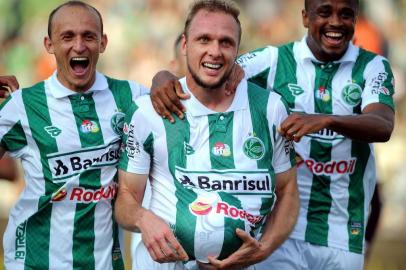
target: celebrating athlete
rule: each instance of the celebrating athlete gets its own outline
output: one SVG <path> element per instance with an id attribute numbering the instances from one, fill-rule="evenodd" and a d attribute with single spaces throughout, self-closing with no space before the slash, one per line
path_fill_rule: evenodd
<path id="1" fill-rule="evenodd" d="M 303 24 L 308 30 L 307 34 L 300 42 L 294 42 L 278 47 L 269 46 L 241 56 L 237 61 L 244 69 L 247 79 L 269 90 L 280 94 L 293 112 L 281 125 L 280 133 L 287 138 L 295 141 L 295 148 L 298 155 L 298 181 L 301 205 L 298 221 L 288 240 L 266 261 L 256 266 L 260 269 L 363 269 L 364 236 L 369 206 L 376 180 L 375 160 L 372 142 L 383 142 L 389 140 L 394 126 L 394 78 L 388 61 L 383 57 L 354 46 L 352 41 L 359 5 L 358 0 L 304 0 L 305 6 L 302 12 Z M 180 86 L 173 79 L 166 88 L 176 87 L 178 93 Z M 162 79 L 169 74 L 160 73 L 158 79 Z"/>
<path id="2" fill-rule="evenodd" d="M 101 15 L 95 8 L 79 1 L 70 1 L 59 6 L 50 13 L 48 24 L 48 36 L 44 38 L 44 44 L 47 51 L 55 56 L 57 69 L 51 77 L 31 87 L 12 93 L 1 106 L 0 115 L 0 157 L 6 150 L 14 157 L 21 158 L 25 176 L 26 186 L 17 203 L 11 211 L 4 239 L 4 259 L 6 269 L 61 269 L 124 269 L 118 234 L 118 225 L 113 221 L 112 201 L 115 196 L 117 187 L 115 179 L 124 114 L 134 99 L 148 90 L 133 82 L 112 79 L 96 71 L 96 66 L 99 56 L 107 47 L 107 37 L 103 32 L 103 24 Z"/>
<path id="3" fill-rule="evenodd" d="M 178 120 L 173 124 L 159 116 L 154 110 L 149 97 L 139 98 L 129 111 L 124 126 L 125 141 L 119 167 L 119 190 L 115 206 L 117 222 L 127 229 L 141 231 L 143 241 L 138 245 L 134 259 L 133 269 L 188 269 L 183 261 L 197 259 L 200 269 L 241 269 L 263 260 L 284 241 L 295 224 L 298 208 L 298 193 L 296 183 L 296 174 L 293 145 L 277 133 L 277 128 L 288 115 L 288 111 L 280 96 L 260 88 L 244 80 L 240 83 L 236 92 L 229 96 L 225 96 L 225 83 L 234 65 L 241 36 L 241 29 L 238 17 L 239 11 L 227 2 L 215 0 L 197 1 L 192 7 L 186 21 L 181 46 L 187 60 L 187 76 L 179 81 L 185 91 L 191 95 L 191 99 L 182 102 L 187 109 L 185 120 Z M 149 210 L 142 208 L 141 204 L 148 175 L 151 182 L 152 194 Z"/>

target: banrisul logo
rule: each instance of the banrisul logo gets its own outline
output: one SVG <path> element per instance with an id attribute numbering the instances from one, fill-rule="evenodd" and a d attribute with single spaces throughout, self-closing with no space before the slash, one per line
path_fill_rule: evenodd
<path id="1" fill-rule="evenodd" d="M 248 137 L 245 141 L 243 145 L 243 151 L 248 158 L 256 160 L 259 160 L 263 158 L 265 153 L 265 148 L 263 143 L 258 137 L 252 136 L 253 137 Z"/>
<path id="2" fill-rule="evenodd" d="M 88 120 L 84 120 L 81 125 L 81 129 L 80 127 L 81 132 L 86 133 L 95 133 L 99 132 L 100 129 L 98 125 L 95 121 Z"/>
<path id="3" fill-rule="evenodd" d="M 125 114 L 121 112 L 117 112 L 112 116 L 110 124 L 111 124 L 111 127 L 116 134 L 121 136 L 122 134 L 123 136 L 123 131 Z"/>
<path id="4" fill-rule="evenodd" d="M 357 84 L 350 84 L 346 86 L 345 86 L 342 91 L 342 98 L 348 105 L 352 106 L 356 106 L 361 103 L 362 91 L 361 87 Z"/>
<path id="5" fill-rule="evenodd" d="M 44 129 L 50 136 L 54 138 L 61 134 L 62 130 L 57 127 L 53 126 L 47 126 L 45 127 L 44 128 Z"/>

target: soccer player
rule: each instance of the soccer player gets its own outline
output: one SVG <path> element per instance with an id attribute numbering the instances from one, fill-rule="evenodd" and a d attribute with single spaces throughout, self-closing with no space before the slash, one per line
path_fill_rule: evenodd
<path id="1" fill-rule="evenodd" d="M 242 30 L 238 18 L 239 11 L 227 2 L 215 0 L 197 1 L 192 7 L 186 21 L 181 46 L 187 60 L 187 74 L 179 83 L 192 98 L 182 103 L 187 109 L 185 120 L 178 119 L 173 125 L 154 111 L 150 98 L 139 98 L 129 111 L 124 126 L 126 142 L 119 166 L 119 188 L 115 209 L 116 220 L 127 230 L 141 230 L 143 240 L 136 249 L 134 269 L 186 269 L 182 261 L 197 258 L 200 269 L 233 269 L 247 267 L 264 259 L 284 241 L 295 224 L 298 207 L 298 193 L 296 185 L 294 151 L 290 142 L 280 136 L 276 129 L 288 115 L 288 111 L 279 95 L 263 90 L 243 79 L 236 92 L 229 96 L 225 96 L 225 83 L 235 63 Z M 148 175 L 151 182 L 152 194 L 150 210 L 142 208 L 141 204 Z M 253 237 L 258 233 L 262 234 L 258 240 Z M 140 121 L 144 122 L 142 126 L 135 124 Z M 211 226 L 215 226 L 215 230 L 209 232 Z"/>
<path id="2" fill-rule="evenodd" d="M 257 265 L 257 269 L 343 269 L 363 269 L 364 237 L 369 205 L 376 181 L 376 173 L 373 142 L 383 142 L 389 140 L 394 126 L 394 78 L 388 61 L 383 57 L 354 46 L 352 41 L 359 5 L 358 0 L 304 0 L 305 6 L 302 12 L 303 24 L 309 31 L 301 41 L 291 43 L 278 47 L 269 46 L 241 56 L 238 61 L 245 71 L 248 80 L 281 95 L 293 112 L 281 125 L 280 132 L 284 136 L 295 141 L 295 148 L 298 155 L 298 181 L 301 205 L 298 221 L 288 240 L 266 261 Z M 159 79 L 164 78 L 161 72 Z"/>
<path id="3" fill-rule="evenodd" d="M 100 55 L 106 49 L 108 38 L 103 32 L 103 24 L 101 15 L 94 7 L 79 1 L 70 1 L 59 6 L 50 13 L 48 24 L 48 35 L 44 39 L 44 45 L 47 51 L 55 56 L 57 69 L 51 77 L 28 88 L 12 93 L 1 106 L 0 115 L 0 157 L 6 150 L 14 157 L 21 158 L 26 184 L 18 202 L 11 211 L 4 237 L 4 260 L 6 269 L 62 269 L 124 269 L 124 265 L 119 242 L 118 227 L 112 217 L 113 199 L 117 191 L 116 176 L 124 113 L 135 98 L 149 91 L 135 82 L 115 80 L 97 72 L 96 67 Z"/>

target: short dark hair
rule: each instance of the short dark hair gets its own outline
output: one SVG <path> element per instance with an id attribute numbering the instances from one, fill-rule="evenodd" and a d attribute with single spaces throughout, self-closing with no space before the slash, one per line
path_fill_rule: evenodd
<path id="1" fill-rule="evenodd" d="M 197 13 L 201 10 L 206 10 L 212 12 L 222 12 L 226 14 L 230 15 L 234 18 L 238 25 L 238 31 L 239 29 L 238 37 L 240 43 L 242 33 L 241 24 L 238 17 L 240 13 L 239 9 L 235 7 L 235 6 L 232 2 L 225 0 L 200 0 L 193 3 L 190 8 L 185 24 L 183 33 L 184 33 L 187 39 L 188 35 L 188 32 L 191 22 Z"/>
<path id="2" fill-rule="evenodd" d="M 304 3 L 305 10 L 308 11 L 308 10 L 310 3 L 312 0 L 305 0 Z M 359 0 L 353 0 L 351 1 L 355 1 L 355 3 L 358 11 L 360 5 Z"/>
<path id="3" fill-rule="evenodd" d="M 88 4 L 81 1 L 72 0 L 64 3 L 55 8 L 50 14 L 48 20 L 48 36 L 51 37 L 52 29 L 52 22 L 55 14 L 63 7 L 68 6 L 68 7 L 77 6 L 81 7 L 86 8 L 95 12 L 97 12 L 96 13 L 100 20 L 101 30 L 101 34 L 103 34 L 103 22 L 102 17 L 99 11 L 94 7 Z"/>

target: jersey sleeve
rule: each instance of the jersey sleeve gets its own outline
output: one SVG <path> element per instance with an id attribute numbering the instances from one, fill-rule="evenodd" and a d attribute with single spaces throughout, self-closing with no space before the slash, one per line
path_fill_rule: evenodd
<path id="1" fill-rule="evenodd" d="M 138 97 L 145 95 L 149 95 L 151 90 L 142 85 L 133 81 L 129 81 L 129 83 L 132 93 L 132 98 L 134 102 Z"/>
<path id="2" fill-rule="evenodd" d="M 0 106 L 0 146 L 7 151 L 9 151 L 13 157 L 20 157 L 16 153 L 27 145 L 26 136 L 20 121 L 19 112 L 21 108 L 15 101 L 20 96 L 19 93 L 12 93 Z M 24 106 L 21 103 L 20 106 Z"/>
<path id="3" fill-rule="evenodd" d="M 273 167 L 276 174 L 286 171 L 296 165 L 295 158 L 295 152 L 292 141 L 287 140 L 283 137 L 282 137 L 278 131 L 278 129 L 289 114 L 289 110 L 287 105 L 279 95 L 275 93 L 271 93 L 269 100 L 268 107 L 267 115 L 268 119 L 268 124 L 270 129 L 270 133 L 273 137 L 273 141 L 274 145 L 272 163 Z"/>
<path id="4" fill-rule="evenodd" d="M 394 111 L 395 107 L 393 98 L 394 92 L 394 77 L 389 63 L 384 57 L 380 56 L 376 56 L 374 60 L 369 63 L 364 72 L 365 83 L 365 87 L 362 94 L 362 101 L 361 108 L 362 110 L 368 105 L 372 103 L 381 103 L 391 107 Z"/>
<path id="5" fill-rule="evenodd" d="M 152 133 L 145 116 L 141 111 L 137 104 L 138 103 L 133 103 L 127 112 L 124 123 L 122 144 L 120 157 L 119 168 L 127 172 L 139 174 L 148 174 L 150 169 L 151 157 L 152 152 L 150 148 L 150 142 L 152 138 Z"/>
<path id="6" fill-rule="evenodd" d="M 278 56 L 277 48 L 269 46 L 263 48 L 257 49 L 242 55 L 238 57 L 237 62 L 243 69 L 245 74 L 245 79 L 246 79 L 265 89 L 271 90 L 272 88 L 271 82 L 273 81 L 271 77 L 273 76 L 276 69 L 277 58 Z"/>

